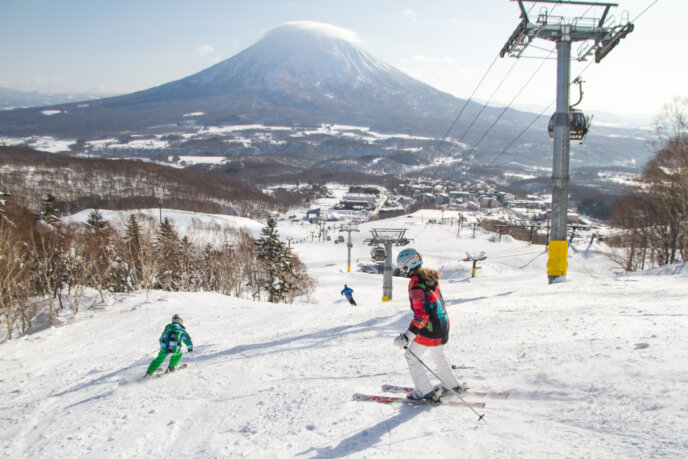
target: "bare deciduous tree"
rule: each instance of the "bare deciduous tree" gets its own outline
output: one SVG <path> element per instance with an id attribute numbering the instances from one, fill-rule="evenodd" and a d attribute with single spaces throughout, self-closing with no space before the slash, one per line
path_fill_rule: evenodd
<path id="1" fill-rule="evenodd" d="M 54 220 L 52 224 L 29 213 L 23 216 L 21 229 L 5 215 L 0 215 L 0 317 L 4 322 L 5 335 L 10 340 L 18 331 L 26 333 L 31 324 L 33 298 L 37 295 L 48 296 L 48 315 L 51 326 L 56 316 L 55 298 L 62 298 L 64 285 L 68 288 L 67 297 L 71 296 L 73 312 L 77 314 L 87 287 L 98 288 L 101 301 L 105 301 L 104 292 L 159 288 L 167 290 L 214 291 L 227 295 L 260 299 L 261 293 L 266 293 L 271 301 L 293 302 L 298 295 L 308 298 L 315 283 L 305 274 L 305 265 L 275 237 L 265 242 L 266 256 L 259 258 L 260 246 L 248 232 L 215 224 L 194 223 L 191 230 L 180 238 L 171 221 L 159 226 L 154 218 L 140 214 L 130 217 L 127 223 L 107 223 L 98 212 L 94 211 L 86 224 L 76 223 L 67 224 Z"/>
<path id="2" fill-rule="evenodd" d="M 38 289 L 44 296 L 47 295 L 49 302 L 49 322 L 50 326 L 54 326 L 54 299 L 52 293 L 55 287 L 55 275 L 58 270 L 58 264 L 61 263 L 61 257 L 63 253 L 63 239 L 58 229 L 39 221 L 35 229 L 30 235 L 30 240 L 29 242 L 33 260 L 33 264 L 38 284 Z"/>
<path id="3" fill-rule="evenodd" d="M 616 205 L 611 221 L 625 230 L 618 244 L 625 248 L 626 255 L 622 263 L 626 270 L 644 269 L 646 262 L 651 266 L 670 264 L 680 260 L 686 260 L 688 229 L 686 224 L 688 215 L 688 98 L 679 98 L 666 105 L 664 111 L 657 121 L 657 132 L 658 142 L 654 157 L 645 165 L 642 175 L 642 186 L 632 190 Z"/>
<path id="4" fill-rule="evenodd" d="M 142 287 L 147 291 L 153 289 L 157 281 L 157 278 L 161 269 L 160 264 L 160 260 L 155 250 L 155 246 L 157 227 L 154 219 L 148 216 L 142 215 L 141 218 L 140 237 L 138 249 L 137 258 L 140 263 L 140 278 L 142 283 Z"/>
<path id="5" fill-rule="evenodd" d="M 13 334 L 13 329 L 17 321 L 24 319 L 30 321 L 30 314 L 27 318 L 23 311 L 27 297 L 27 285 L 29 265 L 25 243 L 18 238 L 12 224 L 8 219 L 0 218 L 0 311 L 4 318 L 7 329 L 7 334 L 10 340 Z"/>

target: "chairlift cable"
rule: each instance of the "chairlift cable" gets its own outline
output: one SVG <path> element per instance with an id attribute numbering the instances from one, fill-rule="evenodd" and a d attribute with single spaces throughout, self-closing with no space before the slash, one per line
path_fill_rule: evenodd
<path id="1" fill-rule="evenodd" d="M 434 159 L 434 158 L 443 142 L 445 141 L 465 110 L 467 106 L 472 100 L 475 94 L 480 87 L 487 76 L 496 62 L 500 57 L 498 53 L 474 89 L 470 96 L 465 102 L 459 113 L 454 120 L 442 138 L 438 143 L 433 151 L 430 156 L 430 160 Z"/>
<path id="2" fill-rule="evenodd" d="M 517 135 L 487 166 L 489 168 L 524 134 L 545 112 L 549 110 L 554 103 L 554 101 L 552 101 L 520 132 Z M 660 0 L 655 0 L 647 6 L 641 13 L 636 16 L 632 22 L 634 23 L 646 12 Z M 580 77 L 587 71 L 594 61 L 591 60 L 579 73 L 576 78 Z M 474 146 L 470 153 L 474 151 L 478 144 L 483 140 L 484 137 Z M 493 127 L 491 126 L 488 132 Z M 553 50 L 550 51 L 550 55 L 551 53 Z M 547 57 L 544 58 L 546 61 Z M 498 121 L 499 117 L 495 122 Z"/>
<path id="3" fill-rule="evenodd" d="M 538 46 L 531 43 L 531 44 L 528 45 L 528 48 L 532 48 L 537 49 L 544 51 L 550 51 L 550 49 L 543 46 Z M 520 56 L 519 58 L 523 57 L 524 56 Z"/>
<path id="4" fill-rule="evenodd" d="M 520 95 L 525 89 L 532 80 L 541 69 L 547 61 L 543 60 L 542 62 L 529 78 L 526 82 L 499 115 L 481 137 L 475 144 L 472 149 L 468 153 L 468 155 L 472 154 L 477 148 L 477 147 L 487 135 L 493 128 Z M 551 54 L 556 48 L 552 48 L 549 53 Z"/>
<path id="5" fill-rule="evenodd" d="M 533 55 L 531 56 L 525 56 L 523 55 L 518 57 L 519 60 L 526 59 L 545 60 L 557 61 L 557 57 L 546 57 Z"/>
<path id="6" fill-rule="evenodd" d="M 550 110 L 550 107 L 554 104 L 554 100 L 549 104 L 517 135 L 498 155 L 489 163 L 488 168 L 492 166 L 516 141 L 541 117 L 543 116 L 545 112 Z"/>
<path id="7" fill-rule="evenodd" d="M 555 102 L 556 101 L 552 101 L 510 142 L 489 164 L 487 167 L 491 167 L 521 136 L 541 117 L 548 111 Z M 591 66 L 594 61 L 591 60 L 581 72 L 574 78 L 574 82 L 578 78 L 582 77 L 583 73 Z M 570 85 L 574 83 L 571 81 Z"/>
<path id="8" fill-rule="evenodd" d="M 543 66 L 546 61 L 556 48 L 557 47 L 549 49 L 549 52 L 540 65 L 511 101 L 504 109 L 487 130 L 474 146 L 469 152 L 469 156 L 473 152 L 495 125 L 504 114 L 511 106 L 515 100 L 521 93 Z M 486 103 L 471 123 L 468 129 L 465 131 L 460 140 L 461 141 L 466 135 L 488 103 Z M 514 63 L 505 76 L 504 80 L 499 84 L 497 89 L 499 89 L 508 75 L 514 67 Z M 555 4 L 551 9 L 550 14 L 556 9 L 559 4 Z M 539 32 L 533 37 L 536 38 Z M 535 4 L 531 8 L 532 11 Z M 521 59 L 517 59 L 517 62 Z M 464 154 L 461 155 L 463 158 Z"/>
<path id="9" fill-rule="evenodd" d="M 490 163 L 488 167 L 492 166 L 524 133 L 551 107 L 555 102 L 553 101 L 527 126 L 517 135 L 515 139 L 506 146 Z M 595 62 L 591 60 L 578 74 L 574 80 L 581 77 L 590 67 L 593 63 Z M 651 4 L 642 11 L 633 21 L 635 23 L 637 19 L 641 16 L 660 0 L 655 0 Z"/>
<path id="10" fill-rule="evenodd" d="M 472 100 L 474 96 L 491 70 L 494 65 L 500 57 L 500 53 L 497 54 L 488 68 L 485 72 L 469 97 L 464 104 L 459 113 L 454 120 L 442 138 L 438 143 L 433 151 L 430 155 L 430 160 L 434 159 L 434 158 L 443 142 L 445 141 L 465 110 L 468 105 Z M 535 3 L 533 3 L 528 11 L 529 14 L 535 6 Z M 556 8 L 556 6 L 552 9 Z"/>
<path id="11" fill-rule="evenodd" d="M 483 105 L 479 111 L 464 132 L 460 138 L 458 143 L 461 143 L 467 134 L 471 129 L 480 116 L 487 107 L 508 77 L 516 65 L 519 61 L 514 59 L 514 62 L 505 75 L 501 82 L 497 86 L 487 101 Z"/>
<path id="12" fill-rule="evenodd" d="M 653 6 L 660 0 L 654 0 L 650 5 L 643 10 L 640 14 L 636 16 L 632 22 L 635 23 L 640 16 L 641 16 Z"/>
<path id="13" fill-rule="evenodd" d="M 513 139 L 489 164 L 487 167 L 489 168 L 525 133 L 554 103 L 553 101 L 538 115 Z M 632 22 L 634 23 L 644 14 L 660 0 L 655 0 L 648 5 L 645 9 L 634 18 Z M 574 80 L 580 77 L 587 71 L 594 61 L 591 60 L 579 73 Z"/>

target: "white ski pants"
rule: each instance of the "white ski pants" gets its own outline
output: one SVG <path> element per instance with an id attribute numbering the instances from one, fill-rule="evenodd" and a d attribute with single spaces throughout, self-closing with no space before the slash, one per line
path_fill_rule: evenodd
<path id="1" fill-rule="evenodd" d="M 435 365 L 435 373 L 441 378 L 443 382 L 449 385 L 453 388 L 460 384 L 453 371 L 444 353 L 443 346 L 428 347 L 420 344 L 414 341 L 408 346 L 407 350 L 404 354 L 414 383 L 415 389 L 423 394 L 427 394 L 434 389 L 434 385 L 430 381 L 426 369 L 423 365 L 416 357 L 423 359 L 423 355 L 428 351 Z M 426 365 L 430 366 L 426 360 L 422 360 Z"/>

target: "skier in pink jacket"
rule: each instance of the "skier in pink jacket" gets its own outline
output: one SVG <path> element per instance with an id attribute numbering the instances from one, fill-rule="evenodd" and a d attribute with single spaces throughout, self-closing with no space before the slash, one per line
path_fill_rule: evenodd
<path id="1" fill-rule="evenodd" d="M 440 272 L 422 267 L 423 261 L 421 255 L 414 249 L 408 248 L 403 250 L 398 254 L 397 263 L 402 270 L 408 270 L 409 284 L 409 296 L 413 317 L 408 329 L 393 340 L 394 344 L 406 350 L 405 355 L 414 384 L 415 389 L 407 395 L 409 399 L 428 399 L 436 401 L 443 392 L 449 390 L 449 387 L 433 386 L 423 365 L 418 359 L 426 352 L 430 354 L 437 368 L 437 375 L 445 382 L 457 391 L 461 391 L 461 386 L 444 354 L 442 346 L 448 342 L 450 324 L 438 282 Z"/>

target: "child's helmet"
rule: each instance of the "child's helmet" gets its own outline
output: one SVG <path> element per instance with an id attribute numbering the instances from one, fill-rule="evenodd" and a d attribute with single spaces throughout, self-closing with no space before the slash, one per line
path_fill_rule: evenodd
<path id="1" fill-rule="evenodd" d="M 422 265 L 422 257 L 414 248 L 408 248 L 403 250 L 398 254 L 397 259 L 397 264 L 400 269 L 409 269 L 409 270 Z"/>
<path id="2" fill-rule="evenodd" d="M 174 314 L 172 318 L 172 322 L 176 323 L 183 324 L 183 321 L 180 315 L 178 314 Z"/>

